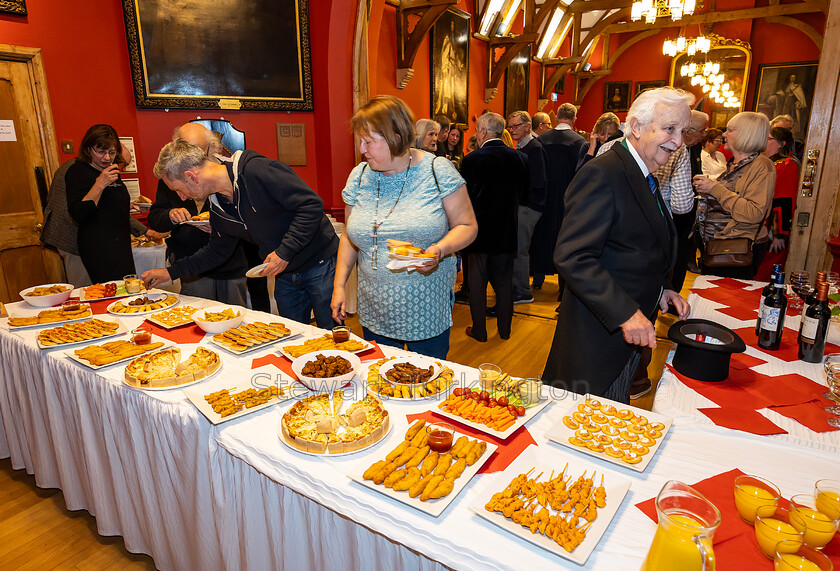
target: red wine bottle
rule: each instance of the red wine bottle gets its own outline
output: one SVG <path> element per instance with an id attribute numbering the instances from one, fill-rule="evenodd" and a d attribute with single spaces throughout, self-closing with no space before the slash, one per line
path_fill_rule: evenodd
<path id="1" fill-rule="evenodd" d="M 802 319 L 799 335 L 799 348 L 798 355 L 799 359 L 811 363 L 819 363 L 823 361 L 826 340 L 831 314 L 827 299 L 829 285 L 824 282 L 819 285 L 815 303 L 807 307 Z"/>
<path id="2" fill-rule="evenodd" d="M 809 306 L 815 304 L 817 296 L 819 287 L 821 283 L 826 282 L 827 272 L 818 272 L 816 282 L 815 280 L 814 288 L 809 295 L 805 299 L 802 313 L 802 317 Z"/>
<path id="3" fill-rule="evenodd" d="M 784 292 L 784 287 L 785 272 L 778 272 L 776 275 L 773 290 L 767 297 L 765 301 L 761 323 L 761 327 L 758 339 L 758 346 L 764 349 L 771 350 L 776 350 L 780 347 L 784 326 L 787 304 L 787 299 Z"/>
<path id="4" fill-rule="evenodd" d="M 766 297 L 771 294 L 773 290 L 773 286 L 776 274 L 782 271 L 782 264 L 774 264 L 772 268 L 771 278 L 768 284 L 764 286 L 761 293 L 760 302 L 758 309 L 758 315 L 756 323 L 756 337 L 760 334 L 762 315 Z"/>

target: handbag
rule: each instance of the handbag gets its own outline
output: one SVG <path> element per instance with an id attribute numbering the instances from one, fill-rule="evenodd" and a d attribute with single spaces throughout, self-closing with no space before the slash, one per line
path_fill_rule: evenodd
<path id="1" fill-rule="evenodd" d="M 753 261 L 753 252 L 752 250 L 753 240 L 749 238 L 734 238 L 730 239 L 711 239 L 706 243 L 704 252 L 702 258 L 703 265 L 709 267 L 747 267 L 752 265 Z"/>

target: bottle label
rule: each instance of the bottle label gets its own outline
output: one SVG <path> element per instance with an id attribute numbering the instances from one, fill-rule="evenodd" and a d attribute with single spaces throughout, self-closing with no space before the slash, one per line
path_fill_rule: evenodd
<path id="1" fill-rule="evenodd" d="M 779 308 L 764 307 L 761 325 L 761 329 L 769 331 L 777 331 L 781 314 L 781 309 Z"/>
<path id="2" fill-rule="evenodd" d="M 800 334 L 803 340 L 812 343 L 815 341 L 820 320 L 812 317 L 804 316 L 802 320 Z"/>
<path id="3" fill-rule="evenodd" d="M 763 317 L 763 313 L 765 302 L 766 296 L 762 295 L 760 299 L 760 303 L 758 309 L 758 319 L 762 319 Z"/>

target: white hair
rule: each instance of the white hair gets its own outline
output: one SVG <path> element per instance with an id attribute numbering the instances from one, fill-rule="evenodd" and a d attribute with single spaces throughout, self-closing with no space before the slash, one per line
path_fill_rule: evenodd
<path id="1" fill-rule="evenodd" d="M 679 109 L 684 111 L 686 126 L 690 119 L 690 107 L 696 99 L 694 95 L 681 89 L 670 87 L 662 87 L 641 92 L 633 102 L 627 114 L 625 121 L 628 127 L 634 119 L 643 129 L 655 119 L 656 106 L 660 104 Z"/>
<path id="2" fill-rule="evenodd" d="M 423 142 L 428 133 L 434 129 L 435 129 L 440 133 L 441 127 L 439 123 L 430 119 L 421 119 L 416 122 L 415 130 L 416 130 L 415 148 L 423 148 Z"/>
<path id="3" fill-rule="evenodd" d="M 477 132 L 483 128 L 487 130 L 488 135 L 494 138 L 500 138 L 505 129 L 506 125 L 505 120 L 500 114 L 489 112 L 478 117 L 476 125 Z"/>

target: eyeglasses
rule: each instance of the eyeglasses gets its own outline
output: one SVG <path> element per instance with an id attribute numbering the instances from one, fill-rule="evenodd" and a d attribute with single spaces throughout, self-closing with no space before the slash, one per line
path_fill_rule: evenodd
<path id="1" fill-rule="evenodd" d="M 116 149 L 106 150 L 101 150 L 93 147 L 89 150 L 98 156 L 103 157 L 116 157 L 117 153 Z"/>
<path id="2" fill-rule="evenodd" d="M 509 124 L 507 127 L 508 130 L 513 130 L 523 126 L 524 125 L 526 125 L 526 123 L 522 122 L 524 123 L 513 124 Z"/>

